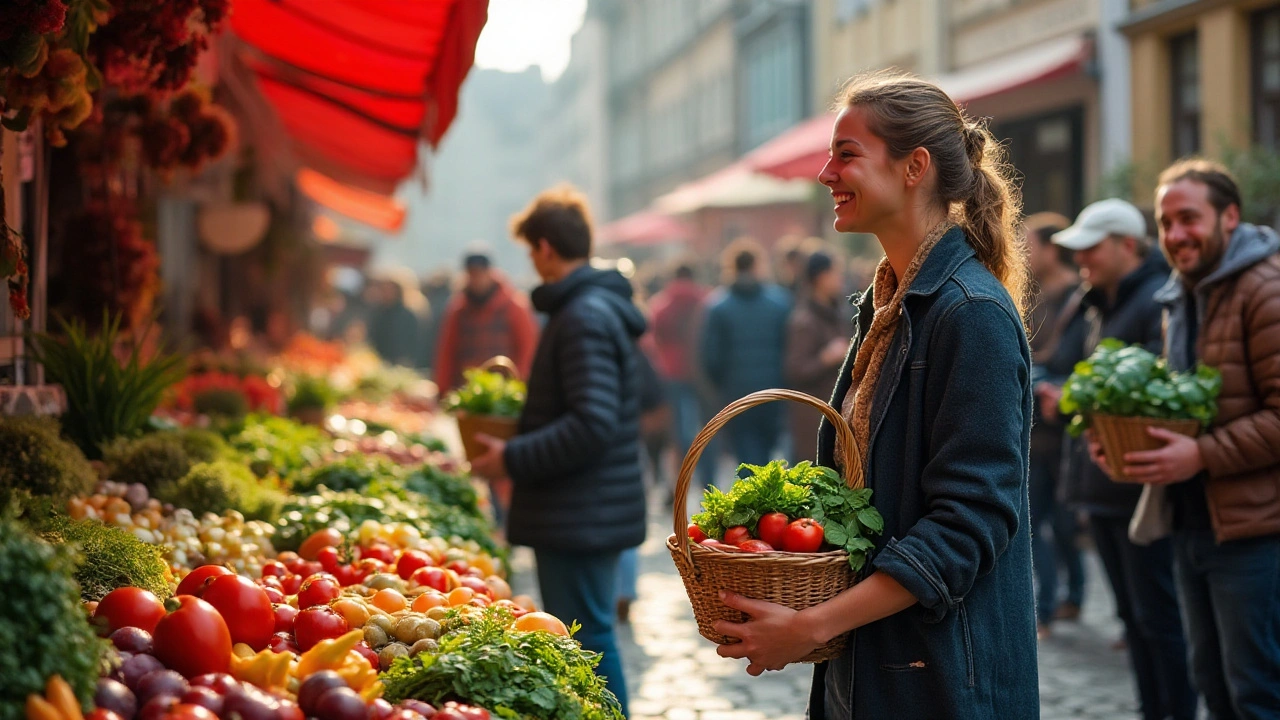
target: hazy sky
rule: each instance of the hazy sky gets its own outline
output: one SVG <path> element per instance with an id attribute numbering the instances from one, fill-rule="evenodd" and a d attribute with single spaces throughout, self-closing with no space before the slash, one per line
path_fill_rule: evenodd
<path id="1" fill-rule="evenodd" d="M 490 0 L 487 23 L 479 39 L 475 60 L 478 67 L 517 72 L 534 65 L 540 66 L 544 80 L 553 81 L 563 72 L 569 60 L 571 37 L 581 25 L 587 0 Z"/>

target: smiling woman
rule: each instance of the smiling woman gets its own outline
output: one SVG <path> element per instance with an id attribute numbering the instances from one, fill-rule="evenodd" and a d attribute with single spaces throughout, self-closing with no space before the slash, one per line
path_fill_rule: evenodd
<path id="1" fill-rule="evenodd" d="M 1031 417 L 1030 360 L 1021 313 L 1028 272 L 1016 227 L 1020 210 L 1016 191 L 1009 183 L 1000 145 L 936 86 L 914 78 L 881 73 L 860 76 L 847 85 L 832 135 L 831 156 L 819 179 L 832 191 L 837 231 L 875 233 L 886 254 L 870 291 L 858 297 L 853 349 L 838 376 L 832 404 L 851 425 L 865 473 L 886 525 L 860 582 L 834 599 L 799 612 L 732 595 L 725 602 L 751 616 L 746 624 L 719 623 L 715 629 L 742 642 L 719 647 L 722 655 L 750 658 L 749 672 L 779 669 L 835 636 L 857 629 L 844 655 L 816 668 L 810 718 L 866 717 L 987 719 L 1037 717 L 1039 707 L 1026 478 Z M 819 464 L 838 468 L 837 429 L 825 418 L 819 432 Z"/>

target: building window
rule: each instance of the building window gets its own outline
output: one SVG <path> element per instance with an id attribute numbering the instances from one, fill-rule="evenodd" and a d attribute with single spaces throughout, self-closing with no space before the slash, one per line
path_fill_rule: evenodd
<path id="1" fill-rule="evenodd" d="M 1201 146 L 1200 130 L 1201 110 L 1200 69 L 1197 34 L 1192 32 L 1170 39 L 1172 88 L 1173 153 L 1175 157 L 1183 157 L 1197 153 Z"/>
<path id="2" fill-rule="evenodd" d="M 1253 90 L 1254 138 L 1260 145 L 1273 150 L 1280 150 L 1280 5 L 1257 13 L 1252 24 L 1253 32 L 1251 55 Z"/>

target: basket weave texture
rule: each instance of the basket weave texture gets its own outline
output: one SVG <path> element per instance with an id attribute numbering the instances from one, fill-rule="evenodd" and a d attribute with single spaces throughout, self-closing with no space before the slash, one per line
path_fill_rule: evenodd
<path id="1" fill-rule="evenodd" d="M 694 440 L 682 464 L 675 487 L 674 533 L 666 542 L 688 594 L 701 635 L 719 645 L 737 641 L 715 631 L 712 626 L 719 619 L 740 624 L 748 619 L 744 613 L 727 607 L 719 600 L 719 592 L 724 590 L 800 610 L 827 601 L 852 586 L 856 579 L 846 552 L 804 553 L 769 552 L 757 553 L 716 549 L 689 542 L 687 500 L 690 483 L 700 456 L 717 432 L 725 427 L 732 418 L 751 408 L 770 402 L 784 400 L 806 404 L 822 412 L 832 422 L 841 438 L 839 445 L 844 451 L 842 465 L 848 475 L 845 480 L 853 490 L 864 486 L 861 460 L 851 428 L 841 415 L 822 400 L 796 391 L 771 389 L 756 392 L 732 403 L 710 420 Z M 847 635 L 842 635 L 816 649 L 799 661 L 809 663 L 823 662 L 839 656 L 847 645 Z"/>
<path id="2" fill-rule="evenodd" d="M 463 446 L 465 457 L 469 462 L 486 453 L 488 447 L 475 439 L 475 434 L 485 434 L 505 441 L 515 436 L 518 428 L 518 418 L 492 415 L 477 415 L 459 411 L 454 414 Z M 513 361 L 504 356 L 495 356 L 481 365 L 480 369 L 487 371 L 502 370 L 514 378 L 518 376 L 518 370 Z"/>
<path id="3" fill-rule="evenodd" d="M 1128 452 L 1155 450 L 1164 446 L 1163 442 L 1147 433 L 1148 427 L 1158 427 L 1193 438 L 1199 433 L 1200 423 L 1196 420 L 1174 420 L 1144 417 L 1131 417 L 1108 415 L 1094 415 L 1091 419 L 1091 426 L 1104 450 L 1108 464 L 1117 482 L 1133 483 L 1139 481 L 1128 478 L 1124 473 L 1124 455 Z"/>

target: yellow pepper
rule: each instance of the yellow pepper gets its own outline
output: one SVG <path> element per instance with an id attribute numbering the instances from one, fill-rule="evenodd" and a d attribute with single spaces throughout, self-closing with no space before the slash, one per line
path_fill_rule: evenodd
<path id="1" fill-rule="evenodd" d="M 375 684 L 379 684 L 379 696 L 380 694 L 380 683 L 378 683 L 378 674 L 364 657 L 357 652 L 351 652 L 343 665 L 335 669 L 338 675 L 344 679 L 349 687 L 362 693 Z"/>
<path id="2" fill-rule="evenodd" d="M 296 678 L 303 679 L 320 670 L 335 670 L 341 667 L 346 661 L 348 653 L 363 639 L 363 630 L 357 628 L 337 638 L 322 640 L 310 649 L 303 653 L 294 672 Z"/>
<path id="3" fill-rule="evenodd" d="M 275 653 L 267 648 L 260 652 L 246 657 L 236 653 L 231 657 L 231 675 L 238 680 L 245 681 L 269 690 L 286 688 L 296 657 L 292 652 Z"/>

